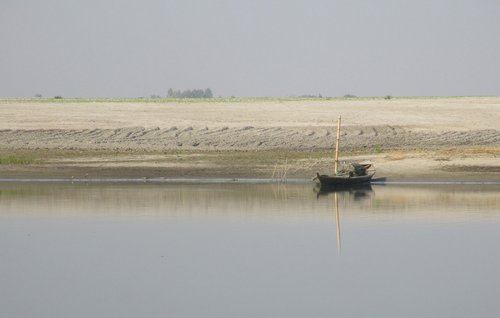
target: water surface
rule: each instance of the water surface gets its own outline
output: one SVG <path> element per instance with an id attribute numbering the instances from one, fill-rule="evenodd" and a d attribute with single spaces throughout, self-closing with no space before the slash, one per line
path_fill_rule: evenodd
<path id="1" fill-rule="evenodd" d="M 316 193 L 310 184 L 283 185 L 229 184 L 224 185 L 84 184 L 26 184 L 6 183 L 0 186 L 0 317 L 366 317 L 492 317 L 500 315 L 498 297 L 500 290 L 500 187 L 495 185 L 457 186 L 375 186 L 370 190 L 345 191 L 336 193 Z"/>

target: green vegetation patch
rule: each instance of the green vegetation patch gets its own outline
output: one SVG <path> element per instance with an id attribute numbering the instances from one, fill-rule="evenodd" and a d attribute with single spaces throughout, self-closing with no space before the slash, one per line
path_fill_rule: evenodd
<path id="1" fill-rule="evenodd" d="M 24 165 L 31 164 L 35 161 L 33 157 L 28 155 L 14 154 L 10 154 L 8 155 L 0 155 L 0 165 Z"/>

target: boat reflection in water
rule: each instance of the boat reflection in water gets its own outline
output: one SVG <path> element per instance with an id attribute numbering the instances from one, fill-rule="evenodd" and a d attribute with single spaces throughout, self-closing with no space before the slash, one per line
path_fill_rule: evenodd
<path id="1" fill-rule="evenodd" d="M 353 197 L 353 200 L 358 200 L 364 198 L 368 196 L 372 193 L 374 193 L 372 187 L 370 183 L 365 184 L 353 185 L 342 187 L 330 187 L 318 184 L 314 187 L 313 191 L 317 194 L 317 197 L 324 196 L 331 194 L 342 193 L 348 194 L 348 195 Z"/>
<path id="2" fill-rule="evenodd" d="M 327 196 L 333 193 L 336 225 L 336 235 L 338 255 L 341 255 L 341 235 L 340 222 L 339 199 L 339 194 L 343 194 L 344 199 L 346 195 L 350 197 L 353 201 L 358 201 L 371 198 L 374 192 L 370 184 L 362 184 L 354 186 L 342 188 L 334 187 L 326 187 L 323 185 L 318 185 L 314 188 L 314 192 L 316 192 L 318 198 L 321 196 Z"/>

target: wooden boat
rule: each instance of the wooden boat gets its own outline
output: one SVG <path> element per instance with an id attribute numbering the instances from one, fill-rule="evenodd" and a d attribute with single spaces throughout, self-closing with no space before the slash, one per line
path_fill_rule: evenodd
<path id="1" fill-rule="evenodd" d="M 314 180 L 322 186 L 329 187 L 339 187 L 339 188 L 352 186 L 363 185 L 369 184 L 375 172 L 374 172 L 361 176 L 337 175 L 333 176 L 325 175 L 320 175 L 318 172 L 315 178 L 314 176 Z"/>
<path id="2" fill-rule="evenodd" d="M 367 164 L 351 163 L 352 168 L 339 170 L 339 162 L 338 158 L 340 138 L 340 129 L 341 117 L 339 116 L 338 120 L 336 144 L 335 161 L 335 175 L 320 175 L 318 172 L 312 180 L 326 188 L 347 188 L 357 186 L 361 186 L 369 184 L 375 173 L 375 171 L 370 171 L 372 164 Z"/>

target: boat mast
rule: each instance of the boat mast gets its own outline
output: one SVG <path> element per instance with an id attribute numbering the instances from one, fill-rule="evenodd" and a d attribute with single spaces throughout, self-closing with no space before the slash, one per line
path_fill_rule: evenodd
<path id="1" fill-rule="evenodd" d="M 338 173 L 338 155 L 339 151 L 340 135 L 340 134 L 341 116 L 339 115 L 338 119 L 337 132 L 336 143 L 335 160 L 335 175 L 339 174 Z"/>

